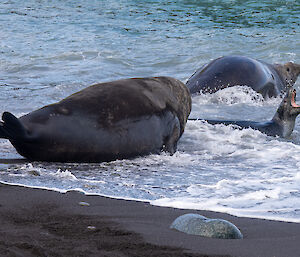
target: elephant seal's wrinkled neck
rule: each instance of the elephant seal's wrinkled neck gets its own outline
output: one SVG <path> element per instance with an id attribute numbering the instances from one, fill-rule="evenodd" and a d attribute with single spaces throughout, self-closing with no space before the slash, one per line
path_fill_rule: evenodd
<path id="1" fill-rule="evenodd" d="M 275 124 L 279 125 L 282 129 L 282 137 L 286 137 L 290 136 L 294 128 L 295 124 L 296 117 L 300 114 L 300 106 L 295 103 L 296 94 L 296 90 L 291 87 L 290 87 L 287 92 L 285 96 L 277 110 L 272 120 Z"/>

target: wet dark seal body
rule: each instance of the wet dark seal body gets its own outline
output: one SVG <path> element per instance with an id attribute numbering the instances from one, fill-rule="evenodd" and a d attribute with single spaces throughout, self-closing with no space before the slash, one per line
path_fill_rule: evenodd
<path id="1" fill-rule="evenodd" d="M 117 159 L 128 158 L 151 153 L 159 153 L 162 149 L 173 154 L 176 150 L 177 142 L 183 132 L 191 107 L 191 100 L 188 90 L 184 84 L 175 79 L 167 77 L 128 79 L 93 85 L 68 97 L 57 103 L 49 105 L 18 118 L 7 112 L 3 114 L 0 126 L 0 137 L 9 139 L 19 153 L 30 160 L 69 162 L 94 162 L 109 161 Z"/>
<path id="2" fill-rule="evenodd" d="M 250 128 L 261 131 L 261 132 L 266 134 L 270 136 L 277 136 L 285 138 L 289 137 L 292 133 L 295 125 L 295 121 L 296 117 L 300 114 L 300 106 L 295 103 L 296 90 L 290 87 L 271 121 L 264 122 L 246 121 L 238 121 L 216 120 L 204 120 L 207 122 L 214 125 L 217 124 L 231 125 L 235 125 L 239 128 Z"/>
<path id="3" fill-rule="evenodd" d="M 277 64 L 272 65 L 262 61 L 242 56 L 226 56 L 214 60 L 198 70 L 191 76 L 187 82 L 187 86 L 189 89 L 191 94 L 202 93 L 213 93 L 221 89 L 238 85 L 250 87 L 257 92 L 261 93 L 265 97 L 275 97 L 286 91 L 288 86 L 294 85 L 300 72 L 300 65 L 289 62 L 283 65 Z"/>

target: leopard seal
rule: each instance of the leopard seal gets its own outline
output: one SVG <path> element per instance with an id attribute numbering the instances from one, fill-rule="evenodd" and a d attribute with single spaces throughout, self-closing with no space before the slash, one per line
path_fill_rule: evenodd
<path id="1" fill-rule="evenodd" d="M 136 78 L 126 79 L 92 85 L 56 103 L 41 108 L 19 118 L 8 112 L 3 113 L 0 125 L 0 138 L 7 138 L 16 149 L 19 154 L 30 160 L 36 161 L 71 162 L 98 162 L 135 157 L 152 153 L 159 153 L 163 150 L 173 154 L 176 150 L 177 142 L 184 131 L 185 125 L 191 109 L 191 98 L 189 92 L 184 83 L 171 77 L 153 77 L 149 78 Z"/>
<path id="2" fill-rule="evenodd" d="M 261 132 L 266 134 L 270 136 L 278 136 L 284 138 L 288 138 L 292 133 L 295 126 L 295 122 L 296 118 L 300 113 L 300 106 L 295 103 L 296 94 L 296 90 L 290 87 L 287 92 L 285 96 L 279 106 L 274 116 L 271 121 L 261 122 L 251 121 L 229 120 L 203 120 L 210 124 L 215 125 L 215 124 L 234 125 L 238 128 L 250 128 L 261 131 Z M 201 120 L 199 119 L 188 119 L 191 120 Z"/>
<path id="3" fill-rule="evenodd" d="M 250 87 L 257 92 L 262 94 L 264 98 L 271 97 L 275 97 L 286 91 L 288 87 L 294 85 L 300 73 L 300 65 L 292 62 L 289 62 L 285 64 L 270 64 L 266 62 L 243 56 L 226 56 L 217 58 L 195 72 L 188 80 L 186 84 L 189 89 L 191 94 L 204 93 L 214 93 L 219 90 L 237 85 Z"/>

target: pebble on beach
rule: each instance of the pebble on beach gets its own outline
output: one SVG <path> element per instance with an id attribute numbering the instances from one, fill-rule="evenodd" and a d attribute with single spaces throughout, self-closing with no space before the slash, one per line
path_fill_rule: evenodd
<path id="1" fill-rule="evenodd" d="M 90 206 L 90 204 L 86 202 L 82 202 L 84 201 L 80 202 L 79 201 L 79 205 L 84 206 Z"/>
<path id="2" fill-rule="evenodd" d="M 175 219 L 171 225 L 170 228 L 189 234 L 212 238 L 227 239 L 242 239 L 243 236 L 239 229 L 233 224 L 228 221 L 221 219 L 210 219 L 198 214 L 188 213 L 190 214 L 185 214 Z"/>

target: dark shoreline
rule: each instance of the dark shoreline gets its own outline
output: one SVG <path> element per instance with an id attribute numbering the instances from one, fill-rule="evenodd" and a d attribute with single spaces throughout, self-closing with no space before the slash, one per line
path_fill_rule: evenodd
<path id="1" fill-rule="evenodd" d="M 74 191 L 68 192 L 64 194 L 52 191 L 0 184 L 0 217 L 1 221 L 0 236 L 0 256 L 8 257 L 13 256 L 109 256 L 219 256 L 260 257 L 295 257 L 300 256 L 300 224 L 249 218 L 240 218 L 222 213 L 187 210 L 153 206 L 148 203 L 124 200 L 112 199 L 106 197 L 87 195 Z M 175 218 L 183 214 L 192 212 L 200 214 L 210 218 L 220 218 L 225 219 L 233 223 L 240 229 L 244 236 L 243 240 L 234 240 L 212 239 L 189 235 L 169 229 L 170 225 Z"/>

